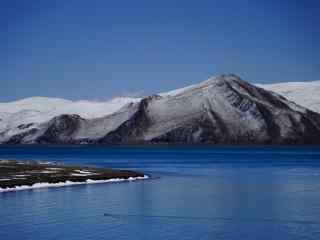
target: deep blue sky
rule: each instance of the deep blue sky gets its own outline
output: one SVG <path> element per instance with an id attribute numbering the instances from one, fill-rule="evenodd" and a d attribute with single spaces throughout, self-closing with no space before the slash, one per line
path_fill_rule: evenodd
<path id="1" fill-rule="evenodd" d="M 144 95 L 172 89 L 204 80 L 210 76 L 225 73 L 235 73 L 252 82 L 300 81 L 320 79 L 320 16 L 319 12 L 320 4 L 318 0 L 227 0 L 189 1 L 185 0 L 137 1 L 52 0 L 2 0 L 0 7 L 0 82 L 0 101 L 7 101 L 30 96 L 42 96 L 61 97 L 73 99 L 106 99 L 119 95 Z"/>

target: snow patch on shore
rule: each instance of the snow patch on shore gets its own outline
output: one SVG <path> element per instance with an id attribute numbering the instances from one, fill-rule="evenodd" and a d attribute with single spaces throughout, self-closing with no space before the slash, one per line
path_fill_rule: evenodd
<path id="1" fill-rule="evenodd" d="M 74 170 L 74 171 L 79 173 L 82 174 L 94 174 L 92 172 L 83 170 Z"/>
<path id="2" fill-rule="evenodd" d="M 140 180 L 144 180 L 149 178 L 149 176 L 145 175 L 142 177 L 130 177 L 126 179 L 122 178 L 116 178 L 105 180 L 94 180 L 88 179 L 84 182 L 74 182 L 70 181 L 55 183 L 36 183 L 30 186 L 26 185 L 21 186 L 17 186 L 13 188 L 0 188 L 0 193 L 3 192 L 7 192 L 25 190 L 29 190 L 42 188 L 59 187 L 69 186 L 78 185 L 90 184 L 105 183 L 122 182 Z"/>
<path id="3" fill-rule="evenodd" d="M 80 173 L 71 173 L 70 176 L 88 176 L 97 175 L 101 175 L 97 173 L 86 173 L 88 174 Z"/>
<path id="4" fill-rule="evenodd" d="M 100 175 L 100 173 L 96 173 L 88 171 L 80 170 L 75 170 L 73 171 L 78 173 L 73 173 L 69 175 L 74 176 L 87 176 L 96 175 Z"/>

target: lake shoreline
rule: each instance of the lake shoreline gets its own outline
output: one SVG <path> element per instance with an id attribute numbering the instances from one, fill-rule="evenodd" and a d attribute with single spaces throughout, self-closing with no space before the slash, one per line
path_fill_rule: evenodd
<path id="1" fill-rule="evenodd" d="M 139 172 L 123 170 L 117 170 L 106 168 L 98 168 L 82 166 L 67 166 L 65 165 L 47 162 L 26 161 L 0 160 L 0 192 L 34 189 L 38 188 L 57 187 L 88 184 L 103 183 L 118 182 L 140 180 L 146 179 L 149 177 Z"/>

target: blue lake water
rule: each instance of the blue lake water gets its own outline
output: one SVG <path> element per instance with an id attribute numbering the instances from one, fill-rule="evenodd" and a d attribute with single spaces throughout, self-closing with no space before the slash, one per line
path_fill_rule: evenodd
<path id="1" fill-rule="evenodd" d="M 69 164 L 81 164 L 95 166 L 139 170 L 151 175 L 154 179 L 142 181 L 106 184 L 101 184 L 0 193 L 0 239 L 30 239 L 34 240 L 59 239 L 77 240 L 88 239 L 145 239 L 160 240 L 195 239 L 199 240 L 214 239 L 282 239 L 320 239 L 320 148 L 266 147 L 162 147 L 0 147 L 0 159 L 37 160 L 54 161 Z"/>

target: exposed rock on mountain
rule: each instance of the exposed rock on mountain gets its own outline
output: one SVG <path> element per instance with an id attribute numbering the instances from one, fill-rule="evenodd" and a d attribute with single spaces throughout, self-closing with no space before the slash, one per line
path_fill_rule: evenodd
<path id="1" fill-rule="evenodd" d="M 320 114 L 311 111 L 285 99 L 280 95 L 252 85 L 231 74 L 212 78 L 199 84 L 169 92 L 151 96 L 138 101 L 134 101 L 124 105 L 117 111 L 105 116 L 97 118 L 86 118 L 73 114 L 56 116 L 48 121 L 37 124 L 26 122 L 21 127 L 3 129 L 0 134 L 0 142 L 7 143 L 76 144 L 85 143 L 113 144 L 152 143 L 193 143 L 198 144 L 202 143 L 215 144 L 320 144 Z"/>

